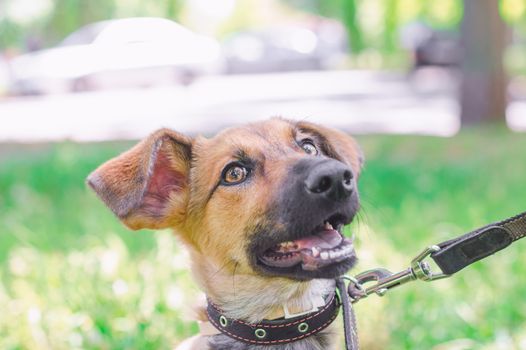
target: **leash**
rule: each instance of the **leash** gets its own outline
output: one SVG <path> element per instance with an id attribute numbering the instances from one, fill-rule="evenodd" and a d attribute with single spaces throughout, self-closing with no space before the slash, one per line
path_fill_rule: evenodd
<path id="1" fill-rule="evenodd" d="M 336 280 L 342 304 L 346 346 L 347 350 L 359 350 L 356 325 L 351 305 L 373 294 L 384 296 L 389 290 L 412 281 L 420 280 L 428 282 L 450 277 L 454 274 L 477 261 L 484 259 L 507 247 L 514 242 L 526 236 L 526 212 L 511 218 L 485 226 L 458 237 L 426 248 L 411 261 L 410 267 L 395 274 L 384 268 L 379 268 L 362 272 L 354 277 L 343 276 Z M 438 267 L 441 272 L 434 272 L 427 260 L 428 258 L 432 259 Z M 349 281 L 346 288 L 345 281 Z M 367 286 L 370 282 L 375 282 L 371 285 Z"/>
<path id="2" fill-rule="evenodd" d="M 346 350 L 358 350 L 359 348 L 358 338 L 357 331 L 356 320 L 349 294 L 348 294 L 346 286 L 345 281 L 348 277 L 341 277 L 336 280 L 336 285 L 337 289 L 341 302 L 343 317 L 344 333 L 346 348 Z"/>

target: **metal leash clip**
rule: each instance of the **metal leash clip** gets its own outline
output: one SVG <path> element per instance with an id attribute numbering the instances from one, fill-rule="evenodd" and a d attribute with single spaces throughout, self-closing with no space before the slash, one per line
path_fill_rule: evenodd
<path id="1" fill-rule="evenodd" d="M 380 268 L 366 271 L 353 277 L 347 275 L 343 277 L 350 282 L 348 288 L 348 293 L 351 298 L 353 303 L 365 298 L 374 293 L 379 296 L 383 296 L 391 289 L 415 280 L 432 281 L 449 277 L 451 276 L 442 272 L 438 273 L 433 272 L 429 263 L 424 260 L 432 254 L 439 251 L 440 247 L 434 245 L 427 248 L 423 251 L 411 261 L 411 266 L 403 271 L 397 273 L 393 273 L 386 269 Z M 370 286 L 364 285 L 370 282 L 377 282 Z"/>

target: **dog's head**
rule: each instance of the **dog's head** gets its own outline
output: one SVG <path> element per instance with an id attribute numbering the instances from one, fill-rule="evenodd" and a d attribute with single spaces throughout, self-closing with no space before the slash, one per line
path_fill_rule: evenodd
<path id="1" fill-rule="evenodd" d="M 159 130 L 127 152 L 103 164 L 88 177 L 88 183 L 116 215 L 131 229 L 151 228 L 155 229 L 174 228 L 193 252 L 225 269 L 237 269 L 237 273 L 285 277 L 302 280 L 314 278 L 331 278 L 346 272 L 355 262 L 353 243 L 341 235 L 343 226 L 351 222 L 359 207 L 357 180 L 362 163 L 361 151 L 355 141 L 345 133 L 306 122 L 292 122 L 280 119 L 273 119 L 264 122 L 228 129 L 210 139 L 200 138 L 193 139 L 167 129 Z"/>

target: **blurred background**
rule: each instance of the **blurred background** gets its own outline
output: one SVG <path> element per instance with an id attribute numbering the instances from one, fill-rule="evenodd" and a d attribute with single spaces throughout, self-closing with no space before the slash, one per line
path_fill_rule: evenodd
<path id="1" fill-rule="evenodd" d="M 83 184 L 87 174 L 104 161 L 129 148 L 134 142 L 162 126 L 191 134 L 211 135 L 223 127 L 278 116 L 319 122 L 356 135 L 368 159 L 360 182 L 363 208 L 357 221 L 347 231 L 356 233 L 360 263 L 354 272 L 380 266 L 400 270 L 424 247 L 525 210 L 526 132 L 526 0 L 164 0 L 0 0 L 0 349 L 166 349 L 198 331 L 190 309 L 200 295 L 188 272 L 188 258 L 170 232 L 128 232 Z M 356 307 L 363 349 L 526 349 L 526 244 L 520 242 L 489 260 L 478 263 L 449 280 L 408 286 L 380 298 L 371 297 Z"/>

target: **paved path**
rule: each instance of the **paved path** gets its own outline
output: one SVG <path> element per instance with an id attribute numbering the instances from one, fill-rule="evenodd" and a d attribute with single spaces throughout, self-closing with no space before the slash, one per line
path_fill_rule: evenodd
<path id="1" fill-rule="evenodd" d="M 225 126 L 256 120 L 278 115 L 324 123 L 353 133 L 415 133 L 446 136 L 454 134 L 459 128 L 458 108 L 447 82 L 443 84 L 409 84 L 403 75 L 362 71 L 339 71 L 335 72 L 310 72 L 258 75 L 209 77 L 199 80 L 189 87 L 160 87 L 156 88 L 58 95 L 12 99 L 0 102 L 0 142 L 11 141 L 26 141 L 30 142 L 69 139 L 85 141 L 141 138 L 159 127 L 169 127 L 187 133 L 211 133 Z"/>

